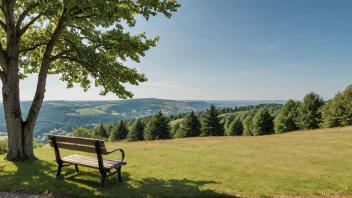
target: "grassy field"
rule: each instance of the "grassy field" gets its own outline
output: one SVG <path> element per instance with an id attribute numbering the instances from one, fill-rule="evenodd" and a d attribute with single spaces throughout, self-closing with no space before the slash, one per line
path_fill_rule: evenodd
<path id="1" fill-rule="evenodd" d="M 183 120 L 183 118 L 179 118 L 181 119 L 177 119 L 170 122 L 170 126 L 173 126 L 177 123 L 181 123 Z"/>
<path id="2" fill-rule="evenodd" d="M 108 197 L 205 197 L 256 196 L 283 195 L 320 195 L 335 194 L 352 195 L 352 127 L 289 133 L 285 134 L 257 137 L 210 137 L 131 143 L 109 144 L 108 148 L 112 149 L 118 146 L 125 149 L 127 165 L 122 169 L 124 182 L 118 184 L 116 175 L 107 180 L 105 189 L 101 192 L 97 190 L 100 176 L 97 170 L 86 168 L 81 168 L 81 172 L 76 174 L 73 167 L 63 167 L 64 180 L 55 180 L 56 166 L 53 149 L 47 146 L 34 150 L 39 160 L 13 163 L 2 160 L 5 156 L 0 156 L 0 191 L 17 191 L 31 193 L 55 194 L 82 197 L 102 196 Z M 62 153 L 63 156 L 73 152 L 67 151 Z"/>

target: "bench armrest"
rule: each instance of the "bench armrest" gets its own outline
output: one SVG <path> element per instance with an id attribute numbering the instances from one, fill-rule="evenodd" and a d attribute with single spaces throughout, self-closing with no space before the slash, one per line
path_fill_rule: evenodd
<path id="1" fill-rule="evenodd" d="M 125 153 L 123 149 L 119 148 L 115 149 L 111 151 L 108 151 L 107 153 L 108 155 L 117 151 L 120 151 L 122 156 L 121 161 L 122 162 L 123 162 L 125 155 Z"/>

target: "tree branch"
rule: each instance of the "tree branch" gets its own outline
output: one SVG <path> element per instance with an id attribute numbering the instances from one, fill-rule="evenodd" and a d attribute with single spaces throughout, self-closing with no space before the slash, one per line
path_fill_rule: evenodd
<path id="1" fill-rule="evenodd" d="M 21 15 L 19 17 L 17 21 L 16 28 L 19 33 L 20 31 L 20 29 L 23 21 L 30 11 L 31 10 L 38 6 L 39 4 L 40 3 L 37 3 L 33 4 L 27 8 L 27 9 L 23 11 Z"/>
<path id="2" fill-rule="evenodd" d="M 83 12 L 90 9 L 93 9 L 93 7 L 89 7 L 81 8 L 77 7 L 74 9 L 70 11 L 78 10 L 76 11 L 78 12 L 71 13 L 71 16 L 74 16 Z"/>
<path id="3" fill-rule="evenodd" d="M 5 22 L 6 25 L 9 20 L 9 18 L 5 10 L 4 6 L 5 2 L 2 0 L 0 5 L 0 9 L 3 13 L 5 20 L 6 24 Z"/>
<path id="4" fill-rule="evenodd" d="M 40 71 L 38 76 L 38 80 L 35 95 L 27 116 L 24 126 L 24 128 L 33 128 L 37 119 L 42 103 L 44 99 L 44 95 L 45 91 L 47 75 L 48 75 L 48 71 L 51 61 L 50 62 L 50 57 L 53 51 L 54 47 L 59 39 L 61 35 L 61 34 L 65 27 L 65 23 L 69 20 L 69 17 L 67 13 L 67 8 L 65 7 L 62 11 L 62 13 L 57 25 L 53 33 L 49 42 L 47 43 L 45 51 L 42 60 Z"/>
<path id="5" fill-rule="evenodd" d="M 19 35 L 21 36 L 25 33 L 30 26 L 41 17 L 41 14 L 39 14 L 35 17 L 21 29 L 20 28 Z"/>
<path id="6" fill-rule="evenodd" d="M 77 16 L 71 17 L 74 19 L 79 19 L 88 18 L 96 16 L 96 14 L 91 14 L 93 15 L 81 16 Z"/>
<path id="7" fill-rule="evenodd" d="M 24 54 L 30 51 L 32 51 L 36 49 L 41 46 L 46 45 L 48 44 L 46 43 L 39 43 L 41 44 L 37 44 L 32 47 L 23 49 L 18 52 L 20 53 L 24 53 Z"/>
<path id="8" fill-rule="evenodd" d="M 94 72 L 99 73 L 99 71 L 93 66 L 89 66 L 89 64 L 87 64 L 84 62 L 74 57 L 66 56 L 62 56 L 57 59 L 65 59 L 75 62 L 79 63 L 80 65 L 89 71 L 93 73 Z M 94 70 L 96 71 L 91 71 Z"/>
<path id="9" fill-rule="evenodd" d="M 68 50 L 64 51 L 58 54 L 51 57 L 50 60 L 50 61 L 54 61 L 61 58 L 62 57 L 68 53 L 75 51 L 73 50 Z"/>

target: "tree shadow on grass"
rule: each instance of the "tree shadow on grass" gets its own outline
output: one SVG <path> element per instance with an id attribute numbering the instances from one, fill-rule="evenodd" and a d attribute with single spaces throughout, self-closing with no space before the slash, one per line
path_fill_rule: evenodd
<path id="1" fill-rule="evenodd" d="M 48 162 L 40 160 L 32 160 L 34 161 L 16 162 L 7 162 L 8 166 L 12 165 L 14 169 L 5 168 L 1 167 L 0 180 L 0 191 L 33 193 L 37 194 L 41 193 L 48 194 L 53 194 L 60 197 L 91 197 L 95 196 L 112 197 L 236 197 L 226 194 L 220 193 L 207 189 L 202 189 L 205 185 L 218 183 L 214 181 L 195 181 L 187 179 L 175 180 L 177 179 L 163 180 L 150 177 L 138 179 L 131 179 L 130 175 L 126 172 L 122 173 L 123 182 L 119 183 L 116 175 L 109 177 L 106 181 L 104 191 L 97 190 L 100 180 L 100 175 L 97 169 L 85 169 L 77 174 L 73 166 L 69 167 L 64 167 L 62 172 L 65 179 L 59 180 L 55 179 L 57 167 L 56 162 Z"/>

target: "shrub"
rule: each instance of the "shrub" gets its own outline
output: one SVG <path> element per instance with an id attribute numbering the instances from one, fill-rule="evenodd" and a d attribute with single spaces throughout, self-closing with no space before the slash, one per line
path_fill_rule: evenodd
<path id="1" fill-rule="evenodd" d="M 5 140 L 0 140 L 0 154 L 4 154 L 7 153 L 8 146 L 8 142 L 6 138 Z"/>

